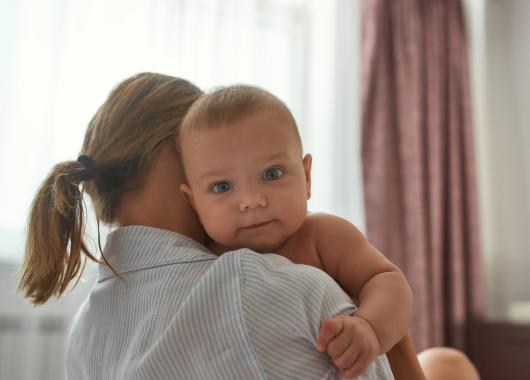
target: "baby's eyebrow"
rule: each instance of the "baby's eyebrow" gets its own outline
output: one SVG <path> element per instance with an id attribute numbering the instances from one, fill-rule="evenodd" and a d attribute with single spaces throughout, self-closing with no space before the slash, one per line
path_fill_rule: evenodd
<path id="1" fill-rule="evenodd" d="M 283 158 L 287 158 L 288 156 L 285 152 L 282 152 L 278 153 L 268 156 L 263 159 L 263 162 L 268 162 Z"/>
<path id="2" fill-rule="evenodd" d="M 222 176 L 228 174 L 229 170 L 227 169 L 221 169 L 219 170 L 213 170 L 205 173 L 199 177 L 199 180 L 202 181 L 206 181 L 212 178 L 217 178 Z"/>

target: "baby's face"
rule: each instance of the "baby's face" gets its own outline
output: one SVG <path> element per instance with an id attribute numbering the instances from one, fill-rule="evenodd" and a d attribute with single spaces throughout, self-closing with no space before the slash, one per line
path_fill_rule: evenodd
<path id="1" fill-rule="evenodd" d="M 287 117 L 277 112 L 265 110 L 225 126 L 210 128 L 203 128 L 186 133 L 181 140 L 181 148 L 188 184 L 182 187 L 184 196 L 192 203 L 206 231 L 213 240 L 222 245 L 233 249 L 247 247 L 260 252 L 271 252 L 280 245 L 302 225 L 307 213 L 307 202 L 310 192 L 310 175 L 311 159 L 309 155 L 303 158 L 294 128 Z"/>

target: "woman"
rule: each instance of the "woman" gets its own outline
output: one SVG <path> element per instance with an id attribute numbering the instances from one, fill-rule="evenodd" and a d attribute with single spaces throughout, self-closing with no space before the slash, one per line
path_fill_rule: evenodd
<path id="1" fill-rule="evenodd" d="M 329 316 L 353 311 L 354 307 L 341 289 L 322 272 L 305 266 L 297 266 L 275 255 L 259 255 L 246 250 L 231 252 L 217 258 L 202 246 L 205 236 L 196 215 L 179 195 L 179 187 L 184 178 L 180 160 L 174 148 L 174 139 L 181 121 L 190 106 L 202 94 L 199 89 L 187 81 L 159 74 L 143 73 L 125 80 L 115 88 L 90 122 L 79 159 L 56 164 L 37 192 L 30 213 L 24 266 L 20 287 L 35 304 L 42 304 L 53 296 L 61 296 L 71 282 L 81 274 L 85 256 L 97 262 L 95 253 L 89 249 L 85 234 L 85 211 L 82 197 L 85 190 L 92 200 L 99 221 L 119 227 L 108 236 L 97 284 L 75 318 L 69 340 L 66 363 L 67 377 L 73 379 L 164 378 L 337 378 L 337 372 L 325 355 L 316 351 L 314 345 L 320 321 Z M 391 377 L 385 357 L 379 357 L 368 370 L 363 379 L 384 379 Z"/>
<path id="2" fill-rule="evenodd" d="M 242 249 L 217 257 L 201 246 L 205 236 L 196 216 L 179 194 L 179 188 L 184 179 L 181 164 L 173 142 L 182 118 L 201 91 L 189 82 L 162 75 L 146 73 L 127 79 L 115 88 L 90 122 L 79 159 L 57 164 L 37 193 L 30 213 L 24 270 L 20 286 L 35 304 L 45 303 L 51 296 L 60 296 L 81 271 L 83 264 L 82 253 L 95 261 L 95 254 L 89 249 L 84 232 L 84 208 L 80 184 L 92 199 L 98 220 L 119 227 L 108 236 L 103 258 L 108 264 L 99 268 L 97 284 L 75 318 L 69 340 L 66 360 L 67 376 L 72 379 L 137 378 L 144 379 L 207 378 L 336 378 L 338 373 L 325 355 L 314 349 L 315 334 L 323 318 L 342 313 L 351 313 L 354 308 L 349 299 L 329 277 L 314 268 L 293 265 L 287 260 L 274 255 L 259 255 Z M 370 367 L 364 379 L 386 379 L 389 375 L 388 364 L 383 356 Z"/>

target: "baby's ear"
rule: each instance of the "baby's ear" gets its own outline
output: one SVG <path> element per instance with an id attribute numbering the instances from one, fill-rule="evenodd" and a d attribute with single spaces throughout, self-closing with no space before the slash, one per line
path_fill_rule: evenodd
<path id="1" fill-rule="evenodd" d="M 311 195 L 311 175 L 312 157 L 310 154 L 306 154 L 303 159 L 303 163 L 305 175 L 306 183 L 306 189 L 307 199 L 310 199 Z"/>
<path id="2" fill-rule="evenodd" d="M 181 152 L 180 140 L 177 134 L 173 139 L 174 145 L 177 152 L 180 156 Z"/>
<path id="3" fill-rule="evenodd" d="M 175 135 L 175 137 L 173 137 L 173 143 L 177 152 L 180 155 L 178 156 L 182 155 L 182 146 L 181 142 L 182 140 L 179 135 Z"/>
<path id="4" fill-rule="evenodd" d="M 194 204 L 194 202 L 193 195 L 191 191 L 191 189 L 188 184 L 181 184 L 180 186 L 180 190 L 183 197 L 192 207 L 196 212 L 195 202 Z"/>

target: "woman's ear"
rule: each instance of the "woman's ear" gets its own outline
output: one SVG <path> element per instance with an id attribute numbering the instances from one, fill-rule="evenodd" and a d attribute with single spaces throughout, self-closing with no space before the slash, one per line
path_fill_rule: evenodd
<path id="1" fill-rule="evenodd" d="M 180 190 L 182 195 L 186 202 L 188 202 L 195 211 L 196 212 L 197 212 L 193 197 L 193 195 L 191 189 L 188 184 L 181 184 L 180 186 Z"/>
<path id="2" fill-rule="evenodd" d="M 311 196 L 311 175 L 312 157 L 310 154 L 306 154 L 303 159 L 303 163 L 305 175 L 306 185 L 306 191 L 307 199 L 309 200 Z"/>

